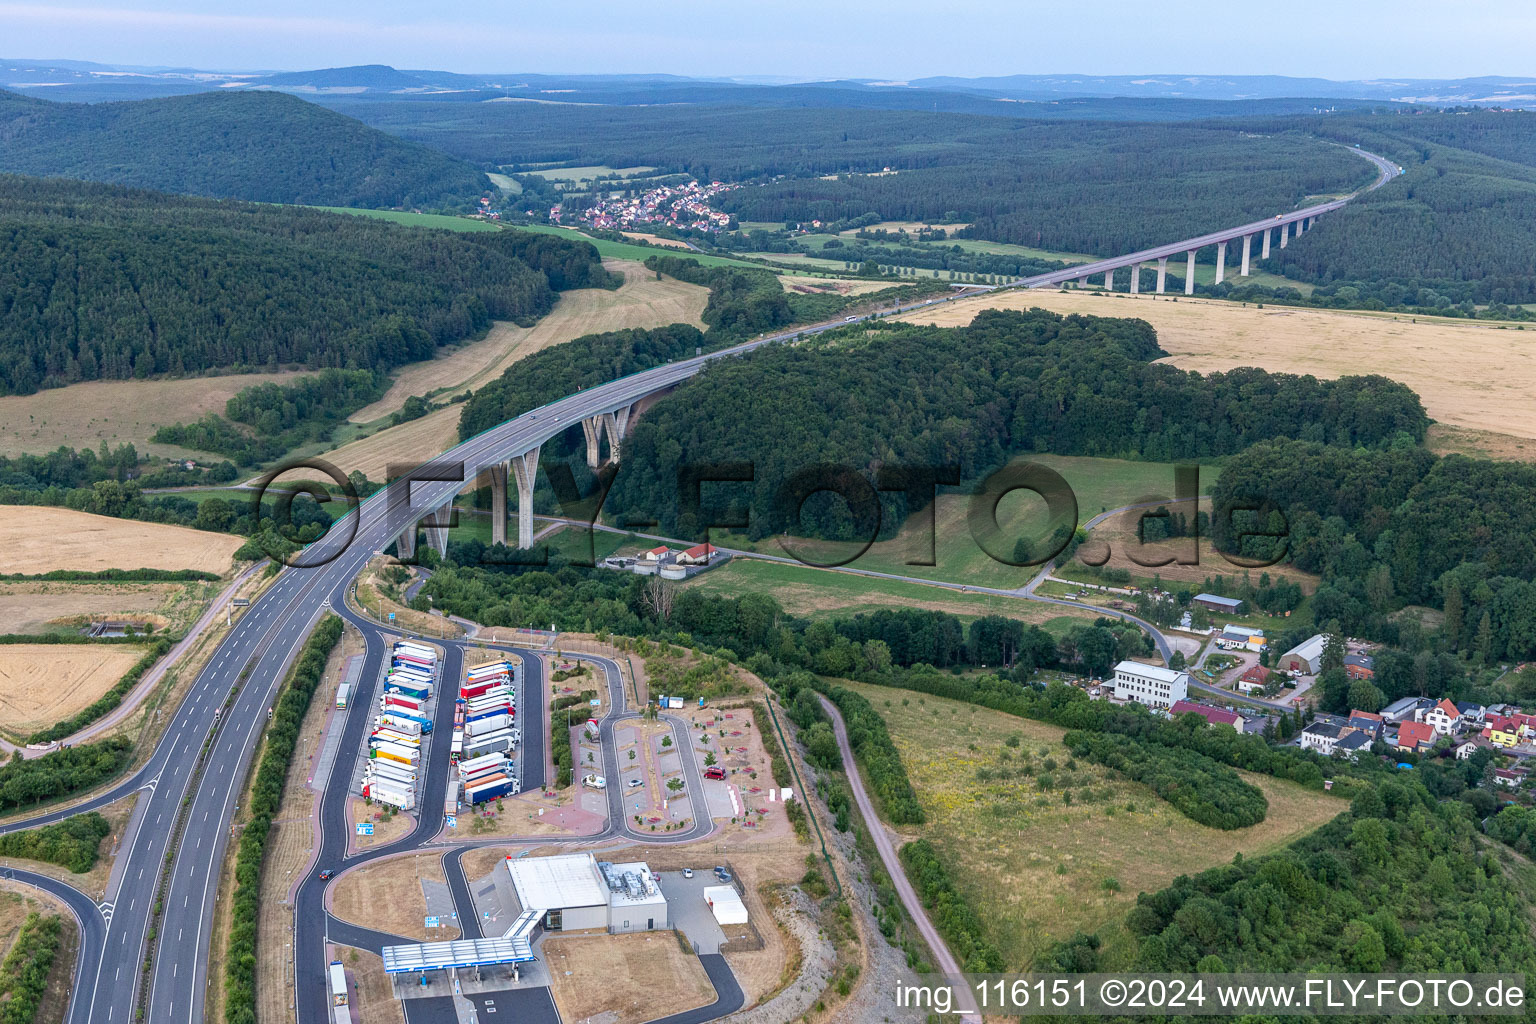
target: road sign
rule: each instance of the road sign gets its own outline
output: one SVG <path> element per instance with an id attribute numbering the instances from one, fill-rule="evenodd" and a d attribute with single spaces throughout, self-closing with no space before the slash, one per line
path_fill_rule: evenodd
<path id="1" fill-rule="evenodd" d="M 601 699 L 592 699 L 589 701 L 589 705 L 594 708 L 598 708 L 601 707 L 602 703 Z"/>
<path id="2" fill-rule="evenodd" d="M 395 613 L 391 612 L 388 615 L 388 620 L 391 622 L 395 621 L 396 615 Z"/>
<path id="3" fill-rule="evenodd" d="M 231 604 L 235 607 L 245 607 L 249 606 L 250 602 L 247 598 L 236 597 L 232 599 Z"/>
<path id="4" fill-rule="evenodd" d="M 439 927 L 439 917 L 430 915 L 424 917 L 424 923 L 426 928 L 435 928 Z"/>
<path id="5" fill-rule="evenodd" d="M 360 836 L 372 836 L 374 833 L 374 824 L 370 822 L 360 822 L 356 824 L 356 834 Z"/>
<path id="6" fill-rule="evenodd" d="M 445 818 L 445 823 L 448 828 L 456 828 L 457 824 L 457 818 L 453 815 L 447 815 Z"/>

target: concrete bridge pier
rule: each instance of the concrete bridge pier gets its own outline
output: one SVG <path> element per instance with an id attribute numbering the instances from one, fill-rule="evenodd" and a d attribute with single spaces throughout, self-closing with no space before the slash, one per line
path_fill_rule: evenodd
<path id="1" fill-rule="evenodd" d="M 421 524 L 425 531 L 427 543 L 441 556 L 446 556 L 450 524 L 452 520 L 452 500 L 424 517 Z"/>
<path id="2" fill-rule="evenodd" d="M 1271 229 L 1267 228 L 1263 231 L 1261 259 L 1267 259 L 1270 257 L 1271 237 Z"/>
<path id="3" fill-rule="evenodd" d="M 492 543 L 505 545 L 506 541 L 507 503 L 507 467 L 505 463 L 497 463 L 484 470 L 489 476 L 491 487 Z"/>
<path id="4" fill-rule="evenodd" d="M 518 515 L 518 547 L 526 550 L 533 546 L 534 531 L 533 514 L 533 495 L 540 451 L 540 447 L 536 446 L 529 451 L 512 458 L 510 462 L 517 487 L 518 497 L 517 511 Z"/>
<path id="5" fill-rule="evenodd" d="M 1164 294 L 1165 290 L 1165 283 L 1168 258 L 1163 256 L 1158 262 L 1156 285 L 1156 294 Z"/>
<path id="6" fill-rule="evenodd" d="M 588 467 L 595 470 L 600 466 L 601 440 L 604 427 L 604 418 L 600 415 L 583 419 L 582 424 L 586 447 L 586 460 Z"/>
<path id="7" fill-rule="evenodd" d="M 1115 273 L 1114 269 L 1110 269 L 1105 272 L 1104 279 L 1104 286 L 1107 291 L 1113 291 L 1114 287 L 1114 277 Z"/>
<path id="8" fill-rule="evenodd" d="M 635 405 L 631 404 L 615 411 L 603 414 L 603 423 L 606 429 L 610 448 L 610 460 L 616 464 L 620 461 L 622 442 L 627 430 Z M 590 448 L 589 451 L 589 464 L 596 465 L 590 462 Z"/>
<path id="9" fill-rule="evenodd" d="M 1225 273 L 1225 263 L 1227 244 L 1225 241 L 1217 243 L 1217 256 L 1214 283 L 1218 284 L 1223 282 Z"/>
<path id="10" fill-rule="evenodd" d="M 1282 223 L 1279 237 L 1279 245 L 1282 250 L 1287 247 L 1288 241 L 1289 223 Z"/>
<path id="11" fill-rule="evenodd" d="M 1141 268 L 1141 263 L 1131 265 L 1130 294 L 1139 294 L 1139 279 Z"/>
<path id="12" fill-rule="evenodd" d="M 415 559 L 417 534 L 417 523 L 413 521 L 408 526 L 399 536 L 396 540 L 397 558 L 402 561 L 411 561 Z"/>
<path id="13" fill-rule="evenodd" d="M 1240 276 L 1245 277 L 1249 276 L 1250 272 L 1250 259 L 1252 235 L 1244 235 L 1243 240 Z"/>
<path id="14" fill-rule="evenodd" d="M 1185 295 L 1191 295 L 1194 293 L 1195 275 L 1196 250 L 1190 250 L 1187 254 L 1187 266 L 1185 278 Z"/>

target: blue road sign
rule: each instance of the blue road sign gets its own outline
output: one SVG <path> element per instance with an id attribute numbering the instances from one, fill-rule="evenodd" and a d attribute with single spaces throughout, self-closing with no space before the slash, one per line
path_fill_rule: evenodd
<path id="1" fill-rule="evenodd" d="M 356 824 L 356 834 L 360 836 L 372 836 L 374 833 L 374 824 L 370 822 L 361 822 Z"/>
<path id="2" fill-rule="evenodd" d="M 457 822 L 456 816 L 452 815 L 447 815 L 445 818 L 445 823 L 448 828 L 456 828 Z"/>

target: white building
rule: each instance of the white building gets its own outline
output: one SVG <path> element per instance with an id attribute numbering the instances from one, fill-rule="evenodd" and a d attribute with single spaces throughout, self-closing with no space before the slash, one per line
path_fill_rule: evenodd
<path id="1" fill-rule="evenodd" d="M 1119 663 L 1114 669 L 1114 695 L 1116 699 L 1166 707 L 1187 697 L 1189 676 L 1184 672 L 1127 660 Z"/>
<path id="2" fill-rule="evenodd" d="M 591 853 L 540 857 L 506 858 L 504 862 L 523 912 L 535 911 L 545 931 L 607 930 L 610 934 L 670 928 L 667 901 L 649 867 L 643 862 L 615 864 L 597 861 Z"/>
<path id="3" fill-rule="evenodd" d="M 1312 750 L 1327 756 L 1332 755 L 1344 732 L 1339 725 L 1327 722 L 1314 722 L 1305 727 L 1299 738 L 1299 744 L 1304 749 Z"/>
<path id="4" fill-rule="evenodd" d="M 1327 638 L 1324 634 L 1317 634 L 1282 655 L 1276 667 L 1282 671 L 1291 672 L 1307 675 L 1316 675 L 1320 668 L 1321 661 Z"/>

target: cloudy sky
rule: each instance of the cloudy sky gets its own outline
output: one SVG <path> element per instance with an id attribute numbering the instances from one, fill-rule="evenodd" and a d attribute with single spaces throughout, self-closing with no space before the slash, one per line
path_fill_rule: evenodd
<path id="1" fill-rule="evenodd" d="M 931 75 L 1195 73 L 1295 75 L 1338 79 L 1536 74 L 1536 4 L 1528 0 L 1295 0 L 1274 4 L 1173 0 L 1163 2 L 1026 0 L 636 0 L 625 3 L 423 0 L 59 0 L 55 3 L 0 2 L 0 56 L 227 69 L 299 69 L 367 63 L 471 72 L 670 73 L 707 76 L 758 75 L 903 79 Z"/>

